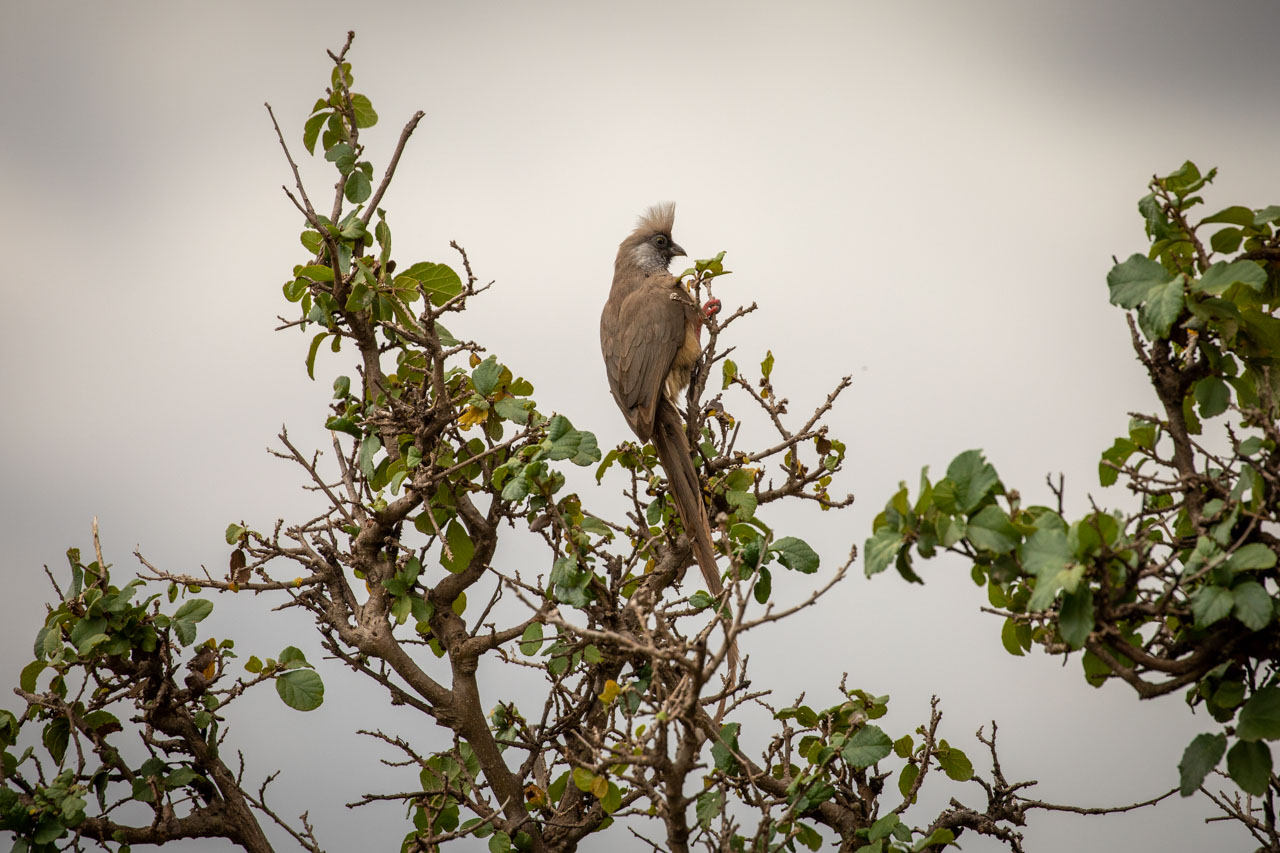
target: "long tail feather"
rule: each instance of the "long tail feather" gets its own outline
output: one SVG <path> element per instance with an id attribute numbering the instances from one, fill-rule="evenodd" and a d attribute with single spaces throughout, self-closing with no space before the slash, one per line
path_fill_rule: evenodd
<path id="1" fill-rule="evenodd" d="M 681 522 L 693 545 L 693 551 L 711 595 L 719 601 L 723 588 L 712 542 L 709 521 L 701 497 L 701 487 L 697 472 L 693 464 L 683 422 L 674 406 L 664 397 L 659 400 L 656 413 L 652 440 L 665 473 Z M 728 657 L 731 679 L 735 678 L 739 659 L 737 644 L 735 639 L 730 645 Z"/>

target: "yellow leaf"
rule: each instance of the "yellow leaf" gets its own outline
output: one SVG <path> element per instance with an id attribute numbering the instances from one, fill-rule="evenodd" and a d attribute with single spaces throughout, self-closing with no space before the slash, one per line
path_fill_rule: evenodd
<path id="1" fill-rule="evenodd" d="M 296 577 L 294 580 L 295 587 L 301 587 L 303 584 L 303 577 Z"/>
<path id="2" fill-rule="evenodd" d="M 603 799 L 608 792 L 608 781 L 605 776 L 599 775 L 594 778 L 591 785 L 591 793 L 598 799 Z"/>
<path id="3" fill-rule="evenodd" d="M 542 808 L 546 803 L 546 791 L 531 783 L 525 786 L 524 792 L 527 806 L 531 808 Z"/>
<path id="4" fill-rule="evenodd" d="M 478 355 L 473 352 L 469 358 L 469 363 L 471 368 L 477 367 L 482 361 Z"/>
<path id="5" fill-rule="evenodd" d="M 205 681 L 212 681 L 216 674 L 216 666 L 217 660 L 216 656 L 201 673 Z"/>
<path id="6" fill-rule="evenodd" d="M 617 682 L 610 678 L 606 683 L 603 690 L 600 695 L 600 699 L 605 705 L 609 705 L 616 699 L 620 692 L 620 688 Z"/>
<path id="7" fill-rule="evenodd" d="M 469 406 L 459 417 L 458 422 L 461 429 L 466 430 L 476 425 L 484 422 L 488 416 L 488 410 L 484 410 Z"/>

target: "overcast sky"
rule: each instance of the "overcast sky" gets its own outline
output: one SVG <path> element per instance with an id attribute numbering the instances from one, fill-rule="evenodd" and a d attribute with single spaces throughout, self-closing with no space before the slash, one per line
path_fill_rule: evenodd
<path id="1" fill-rule="evenodd" d="M 347 30 L 355 28 L 355 89 L 370 96 L 382 120 L 362 137 L 379 172 L 411 112 L 426 111 L 387 199 L 399 261 L 453 261 L 447 242 L 458 239 L 493 292 L 469 309 L 465 330 L 534 382 L 542 409 L 563 411 L 609 446 L 629 436 L 608 395 L 596 332 L 617 245 L 649 203 L 677 200 L 676 239 L 697 257 L 728 250 L 723 300 L 762 308 L 739 328 L 739 364 L 776 353 L 776 385 L 802 415 L 845 373 L 854 378 L 831 423 L 850 451 L 842 488 L 858 495 L 851 511 L 787 515 L 788 531 L 809 539 L 832 572 L 899 482 L 979 446 L 1029 501 L 1046 501 L 1045 473 L 1065 472 L 1071 511 L 1126 498 L 1097 488 L 1096 459 L 1134 411 L 1154 406 L 1104 282 L 1112 260 L 1146 248 L 1135 204 L 1150 176 L 1190 160 L 1221 168 L 1208 207 L 1280 203 L 1279 10 L 1273 2 L 589 3 L 50 4 L 9 1 L 0 33 L 0 245 L 7 263 L 0 359 L 2 469 L 0 683 L 17 684 L 48 593 L 41 565 L 62 571 L 67 546 L 90 548 L 90 519 L 99 516 L 107 558 L 128 574 L 134 549 L 175 572 L 225 566 L 224 527 L 235 519 L 263 528 L 313 507 L 295 472 L 264 454 L 283 422 L 300 441 L 319 447 L 329 382 L 345 361 L 323 354 L 316 384 L 304 376 L 305 337 L 271 331 L 288 306 L 279 287 L 302 256 L 299 217 L 279 188 L 290 178 L 262 104 L 270 100 L 293 145 Z M 993 717 L 1000 723 L 1004 769 L 1044 800 L 1099 806 L 1144 799 L 1176 785 L 1176 763 L 1189 738 L 1216 725 L 1174 697 L 1140 704 L 1127 687 L 1087 688 L 1075 660 L 1009 657 L 962 564 L 925 564 L 926 587 L 852 577 L 797 629 L 748 636 L 755 686 L 775 686 L 780 704 L 807 688 L 815 705 L 833 701 L 838 678 L 893 697 L 887 729 L 908 732 L 926 717 L 930 694 L 941 696 L 946 736 L 988 770 L 972 732 Z M 344 733 L 361 726 L 401 726 L 429 748 L 433 734 L 343 673 L 331 674 L 325 707 L 303 718 L 266 694 L 240 704 L 231 738 L 250 751 L 251 779 L 283 766 L 276 805 L 287 815 L 309 807 L 327 849 L 391 849 L 408 828 L 400 808 L 342 810 L 363 791 L 395 789 L 375 760 L 390 757 Z M 1028 851 L 1244 848 L 1243 832 L 1204 824 L 1205 802 L 1181 800 L 1107 819 L 1032 815 Z M 262 617 L 267 603 L 220 597 L 209 629 L 264 657 L 291 642 L 318 656 L 305 619 Z M 317 197 L 332 181 L 323 162 L 304 166 Z M 979 787 L 938 791 L 982 808 Z M 996 850 L 992 841 L 967 837 L 966 851 Z"/>

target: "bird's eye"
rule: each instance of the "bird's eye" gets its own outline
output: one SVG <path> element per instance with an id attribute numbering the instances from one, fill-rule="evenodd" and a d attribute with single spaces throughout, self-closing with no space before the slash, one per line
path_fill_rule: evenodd
<path id="1" fill-rule="evenodd" d="M 654 241 L 657 246 L 661 247 L 665 247 L 669 242 L 667 237 L 660 234 L 655 236 Z"/>

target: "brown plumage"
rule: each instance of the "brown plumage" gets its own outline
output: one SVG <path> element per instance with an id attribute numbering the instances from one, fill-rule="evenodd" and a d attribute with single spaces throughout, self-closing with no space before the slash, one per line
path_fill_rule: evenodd
<path id="1" fill-rule="evenodd" d="M 702 315 L 692 297 L 668 271 L 671 258 L 687 254 L 671 237 L 675 204 L 668 203 L 650 208 L 630 235 L 619 245 L 612 287 L 601 316 L 601 344 L 611 392 L 632 430 L 641 441 L 652 441 L 665 472 L 681 522 L 692 543 L 694 554 L 712 596 L 720 597 L 722 587 L 698 473 L 693 464 L 683 422 L 674 402 L 689 383 L 692 369 L 701 352 L 700 335 Z M 736 644 L 731 646 L 730 667 L 736 669 Z"/>

